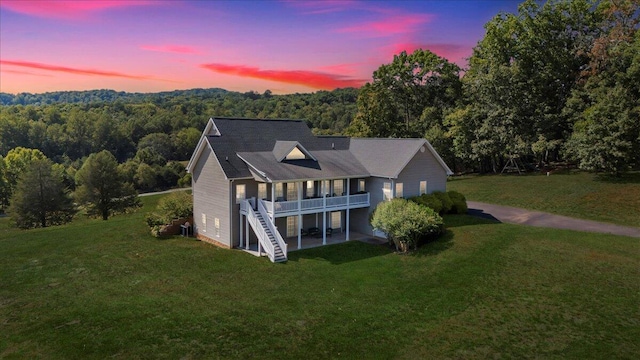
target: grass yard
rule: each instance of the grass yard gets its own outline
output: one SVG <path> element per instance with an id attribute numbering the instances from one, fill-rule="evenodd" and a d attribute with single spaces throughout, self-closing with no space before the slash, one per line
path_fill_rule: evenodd
<path id="1" fill-rule="evenodd" d="M 580 218 L 631 226 L 640 227 L 640 173 L 628 174 L 619 179 L 583 172 L 565 172 L 548 175 L 496 175 L 455 177 L 447 183 L 447 189 L 461 192 L 470 200 L 518 207 Z"/>
<path id="2" fill-rule="evenodd" d="M 639 239 L 493 223 L 465 216 L 445 218 L 450 228 L 444 237 L 409 256 L 395 254 L 386 247 L 354 242 L 290 253 L 290 262 L 278 265 L 236 250 L 224 250 L 190 239 L 176 237 L 160 241 L 148 235 L 142 212 L 107 220 L 81 220 L 63 227 L 23 231 L 7 228 L 7 218 L 0 219 L 0 358 L 185 358 L 290 358 L 295 359 L 358 358 L 581 358 L 640 358 L 640 252 Z M 159 197 L 143 198 L 148 211 Z"/>

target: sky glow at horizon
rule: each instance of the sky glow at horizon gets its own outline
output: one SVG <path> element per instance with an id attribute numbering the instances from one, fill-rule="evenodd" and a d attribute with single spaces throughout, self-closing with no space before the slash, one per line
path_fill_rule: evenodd
<path id="1" fill-rule="evenodd" d="M 133 92 L 153 92 L 197 88 L 222 88 L 233 91 L 271 91 L 276 94 L 328 90 L 345 87 L 358 87 L 371 80 L 372 73 L 382 64 L 391 63 L 394 54 L 423 47 L 464 67 L 474 45 L 484 36 L 483 25 L 500 12 L 516 12 L 519 1 L 406 1 L 388 2 L 356 1 L 83 1 L 29 1 L 1 0 L 0 5 L 0 92 L 13 93 L 105 89 Z"/>

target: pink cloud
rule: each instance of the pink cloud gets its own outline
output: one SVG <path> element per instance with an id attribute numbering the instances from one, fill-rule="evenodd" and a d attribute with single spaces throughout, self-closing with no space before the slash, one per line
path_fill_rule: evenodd
<path id="1" fill-rule="evenodd" d="M 166 80 L 159 79 L 149 76 L 135 75 L 103 70 L 87 69 L 76 68 L 54 65 L 24 61 L 0 60 L 0 65 L 21 67 L 31 69 L 43 70 L 47 71 L 67 73 L 79 75 L 115 77 L 139 80 L 157 80 L 168 81 Z"/>
<path id="2" fill-rule="evenodd" d="M 141 0 L 137 1 L 108 0 L 94 1 L 79 0 L 71 1 L 67 0 L 53 1 L 11 0 L 3 0 L 0 4 L 1 7 L 11 11 L 21 13 L 26 15 L 47 18 L 78 19 L 82 19 L 94 13 L 115 8 L 123 8 L 133 6 L 148 5 L 154 3 L 151 1 L 145 1 Z"/>
<path id="3" fill-rule="evenodd" d="M 363 32 L 378 36 L 384 36 L 400 34 L 411 33 L 415 31 L 415 27 L 433 20 L 434 16 L 429 14 L 402 14 L 400 15 L 392 15 L 381 20 L 365 22 L 338 29 L 338 32 Z"/>
<path id="4" fill-rule="evenodd" d="M 352 0 L 333 0 L 315 1 L 301 0 L 303 1 L 295 0 L 284 0 L 283 2 L 295 8 L 302 9 L 303 14 L 322 14 L 340 12 L 348 10 L 358 4 L 357 2 Z"/>
<path id="5" fill-rule="evenodd" d="M 51 77 L 51 75 L 39 74 L 31 72 L 14 70 L 0 69 L 0 72 L 7 73 L 22 75 L 36 76 L 45 77 Z"/>
<path id="6" fill-rule="evenodd" d="M 217 73 L 239 76 L 292 84 L 302 85 L 317 89 L 328 90 L 347 87 L 360 87 L 367 81 L 362 79 L 352 79 L 345 76 L 320 72 L 299 70 L 261 70 L 260 68 L 241 65 L 233 65 L 212 63 L 210 64 L 203 64 L 199 66 Z"/>
<path id="7" fill-rule="evenodd" d="M 155 46 L 153 45 L 144 45 L 140 47 L 143 50 L 159 52 L 175 53 L 184 54 L 201 54 L 201 52 L 194 47 L 178 45 L 168 44 L 166 45 Z"/>

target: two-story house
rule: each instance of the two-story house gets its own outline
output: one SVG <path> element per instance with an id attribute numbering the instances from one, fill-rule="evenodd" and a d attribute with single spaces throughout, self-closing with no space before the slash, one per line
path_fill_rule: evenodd
<path id="1" fill-rule="evenodd" d="M 323 245 L 332 233 L 338 231 L 349 241 L 351 232 L 375 235 L 369 223 L 369 216 L 378 203 L 397 197 L 409 197 L 446 189 L 446 180 L 451 171 L 426 139 L 356 138 L 329 136 L 314 136 L 304 121 L 230 118 L 211 118 L 186 168 L 192 175 L 194 210 L 194 232 L 199 239 L 227 248 L 247 248 L 256 243 L 259 252 L 264 251 L 273 262 L 287 260 L 288 242 L 300 249 L 308 236 L 321 237 Z"/>

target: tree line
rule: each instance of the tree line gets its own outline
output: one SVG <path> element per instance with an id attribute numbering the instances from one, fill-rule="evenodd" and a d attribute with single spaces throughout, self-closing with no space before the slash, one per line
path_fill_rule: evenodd
<path id="1" fill-rule="evenodd" d="M 373 73 L 373 81 L 361 88 L 357 103 L 357 113 L 346 134 L 357 136 L 426 137 L 453 169 L 497 172 L 510 158 L 542 166 L 551 161 L 570 161 L 584 169 L 616 173 L 640 168 L 640 36 L 638 28 L 640 10 L 638 0 L 601 1 L 574 0 L 550 1 L 542 5 L 530 0 L 520 4 L 517 14 L 499 14 L 485 25 L 486 35 L 473 50 L 468 69 L 462 69 L 426 50 L 418 50 L 411 54 L 404 52 L 395 56 L 392 63 L 383 65 Z"/>

